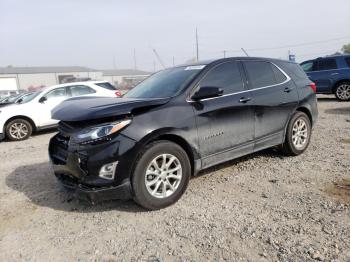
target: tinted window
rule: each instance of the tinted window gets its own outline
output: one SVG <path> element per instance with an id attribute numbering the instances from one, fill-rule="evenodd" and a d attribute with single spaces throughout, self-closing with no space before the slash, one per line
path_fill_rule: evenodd
<path id="1" fill-rule="evenodd" d="M 252 88 L 256 88 L 268 86 L 273 85 L 277 83 L 274 72 L 270 63 L 262 61 L 248 61 L 244 62 Z"/>
<path id="2" fill-rule="evenodd" d="M 348 66 L 349 68 L 350 66 L 350 57 L 346 57 L 345 60 Z"/>
<path id="3" fill-rule="evenodd" d="M 314 70 L 314 63 L 313 61 L 309 61 L 307 62 L 301 63 L 301 66 L 302 68 L 305 72 L 309 72 Z"/>
<path id="4" fill-rule="evenodd" d="M 102 82 L 104 83 L 96 83 L 94 84 L 108 90 L 116 90 L 116 88 L 111 84 L 107 82 Z"/>
<path id="5" fill-rule="evenodd" d="M 337 69 L 337 67 L 336 60 L 334 59 L 322 59 L 318 61 L 318 70 L 322 71 L 323 70 L 328 70 Z"/>
<path id="6" fill-rule="evenodd" d="M 287 80 L 287 77 L 282 73 L 280 69 L 278 69 L 275 65 L 271 64 L 270 64 L 273 70 L 277 83 L 281 83 Z"/>
<path id="7" fill-rule="evenodd" d="M 66 97 L 67 96 L 66 92 L 66 88 L 64 87 L 60 87 L 62 88 L 57 88 L 47 93 L 45 96 L 47 99 L 52 98 L 62 97 Z"/>
<path id="8" fill-rule="evenodd" d="M 223 94 L 228 94 L 238 92 L 244 90 L 244 88 L 240 72 L 238 66 L 237 62 L 228 62 L 219 65 L 214 68 L 201 80 L 199 85 L 202 87 L 204 86 L 209 87 L 218 87 L 224 90 Z"/>
<path id="9" fill-rule="evenodd" d="M 303 70 L 298 64 L 289 62 L 279 62 L 278 64 L 287 74 L 293 78 L 302 79 L 308 78 L 304 71 Z"/>
<path id="10" fill-rule="evenodd" d="M 95 90 L 87 86 L 83 85 L 79 85 L 75 86 L 71 86 L 69 87 L 70 93 L 72 97 L 78 96 L 85 95 L 93 93 L 95 93 Z"/>
<path id="11" fill-rule="evenodd" d="M 126 94 L 123 96 L 130 98 L 162 98 L 174 96 L 176 94 L 191 82 L 190 81 L 194 79 L 194 77 L 206 66 L 202 65 L 190 66 L 177 67 L 163 70 L 159 72 L 154 74 L 142 82 L 140 83 Z"/>

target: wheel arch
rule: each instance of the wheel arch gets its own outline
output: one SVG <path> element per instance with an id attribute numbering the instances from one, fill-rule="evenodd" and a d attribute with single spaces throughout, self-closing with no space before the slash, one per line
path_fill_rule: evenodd
<path id="1" fill-rule="evenodd" d="M 140 146 L 142 148 L 153 142 L 157 141 L 164 140 L 170 141 L 180 146 L 186 153 L 189 158 L 191 166 L 191 175 L 195 175 L 198 170 L 198 168 L 196 162 L 197 159 L 200 159 L 199 154 L 190 144 L 187 140 L 180 135 L 174 133 L 169 130 L 168 131 L 162 130 L 163 131 L 153 132 L 147 136 L 141 141 Z"/>
<path id="2" fill-rule="evenodd" d="M 301 112 L 305 113 L 308 117 L 310 121 L 311 127 L 313 124 L 313 118 L 311 112 L 307 107 L 301 106 L 302 107 L 298 107 L 296 110 L 297 113 L 298 111 Z"/>
<path id="3" fill-rule="evenodd" d="M 22 119 L 27 121 L 31 124 L 33 131 L 36 131 L 37 129 L 37 125 L 36 127 L 35 123 L 30 117 L 22 115 L 17 115 L 15 116 L 14 116 L 8 119 L 5 123 L 3 127 L 3 132 L 5 132 L 7 124 L 13 120 L 18 119 Z"/>
<path id="4" fill-rule="evenodd" d="M 333 95 L 335 93 L 336 89 L 338 86 L 340 84 L 344 82 L 346 82 L 350 83 L 350 79 L 340 79 L 342 80 L 338 80 L 333 84 L 332 91 Z"/>

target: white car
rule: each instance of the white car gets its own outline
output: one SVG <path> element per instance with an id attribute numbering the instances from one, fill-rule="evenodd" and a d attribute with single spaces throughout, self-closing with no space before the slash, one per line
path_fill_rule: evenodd
<path id="1" fill-rule="evenodd" d="M 77 82 L 58 85 L 45 88 L 42 90 L 31 94 L 23 98 L 20 104 L 16 104 L 10 105 L 0 108 L 0 141 L 6 137 L 10 140 L 17 141 L 26 139 L 31 135 L 33 131 L 54 127 L 58 121 L 51 118 L 51 110 L 60 103 L 68 98 L 80 96 L 91 96 L 114 97 L 120 96 L 120 92 L 113 87 L 109 82 L 103 81 L 89 81 L 85 82 Z"/>

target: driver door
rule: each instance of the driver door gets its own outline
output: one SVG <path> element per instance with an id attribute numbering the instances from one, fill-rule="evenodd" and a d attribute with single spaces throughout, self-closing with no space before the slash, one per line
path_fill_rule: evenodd
<path id="1" fill-rule="evenodd" d="M 223 90 L 223 95 L 217 97 L 200 100 L 192 103 L 196 119 L 200 151 L 202 159 L 202 167 L 205 168 L 252 152 L 254 146 L 253 142 L 254 136 L 254 111 L 252 105 L 253 99 L 251 91 L 246 89 L 243 79 L 244 76 L 240 62 L 235 61 L 231 61 L 217 65 L 208 72 L 199 83 L 197 89 L 203 87 L 217 87 Z"/>
<path id="2" fill-rule="evenodd" d="M 40 127 L 43 127 L 53 125 L 58 123 L 58 121 L 51 118 L 51 110 L 63 101 L 68 98 L 66 87 L 60 87 L 49 91 L 43 95 L 39 101 L 40 104 L 38 108 L 41 111 L 37 113 L 40 115 Z"/>

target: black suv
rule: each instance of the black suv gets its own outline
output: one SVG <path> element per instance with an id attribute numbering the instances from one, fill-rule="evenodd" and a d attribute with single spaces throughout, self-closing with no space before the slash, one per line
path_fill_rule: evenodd
<path id="1" fill-rule="evenodd" d="M 225 161 L 267 148 L 277 146 L 287 155 L 299 155 L 307 148 L 310 141 L 312 127 L 318 116 L 315 86 L 307 77 L 298 64 L 281 60 L 243 57 L 245 58 L 229 58 L 165 69 L 149 77 L 121 98 L 103 98 L 85 97 L 68 99 L 52 111 L 53 118 L 59 120 L 59 133 L 52 138 L 49 145 L 49 154 L 56 177 L 67 187 L 73 189 L 78 197 L 94 202 L 109 199 L 125 199 L 132 198 L 143 207 L 153 210 L 165 207 L 177 201 L 185 191 L 191 176 L 196 174 L 201 170 Z"/>

